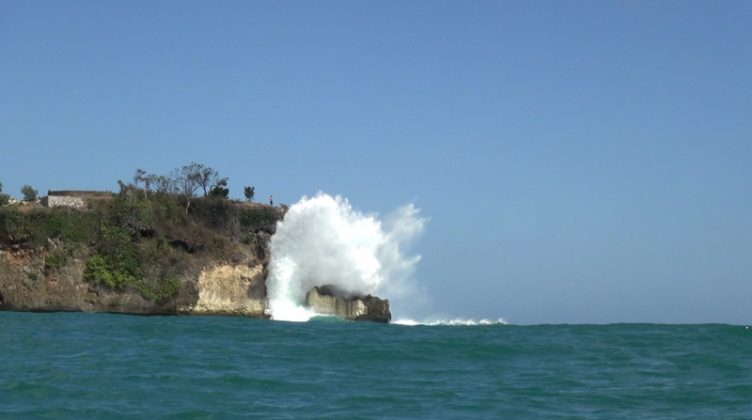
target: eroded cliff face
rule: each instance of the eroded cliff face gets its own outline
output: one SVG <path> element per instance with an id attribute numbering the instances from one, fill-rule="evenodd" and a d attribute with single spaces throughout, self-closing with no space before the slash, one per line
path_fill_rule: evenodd
<path id="1" fill-rule="evenodd" d="M 44 251 L 29 252 L 23 251 L 15 253 L 4 251 L 0 254 L 0 310 L 34 311 L 43 312 L 68 311 L 130 313 L 137 314 L 176 314 L 178 307 L 187 305 L 196 300 L 197 290 L 189 277 L 182 279 L 177 293 L 170 299 L 162 301 L 153 301 L 145 298 L 135 290 L 113 290 L 90 283 L 84 279 L 84 255 L 80 253 L 74 258 L 70 258 L 64 266 L 52 273 L 45 271 L 45 260 L 50 254 Z"/>
<path id="2" fill-rule="evenodd" d="M 266 270 L 263 262 L 257 262 L 253 265 L 221 263 L 203 269 L 196 273 L 188 273 L 181 279 L 177 294 L 162 301 L 153 301 L 145 298 L 135 290 L 113 290 L 90 283 L 84 279 L 84 263 L 82 259 L 71 259 L 66 266 L 54 274 L 45 274 L 44 255 L 21 257 L 3 251 L 0 255 L 0 309 L 24 311 L 74 311 L 149 314 L 237 315 L 266 318 Z"/>
<path id="3" fill-rule="evenodd" d="M 47 276 L 44 272 L 44 258 L 38 255 L 18 250 L 14 252 L 0 251 L 0 305 L 5 310 L 48 311 L 72 311 L 92 309 L 91 304 L 87 304 L 88 284 L 80 281 L 83 270 L 83 263 L 78 259 L 72 259 L 56 276 Z"/>
<path id="4" fill-rule="evenodd" d="M 263 264 L 257 264 L 253 266 L 223 264 L 205 269 L 200 274 L 197 282 L 198 296 L 196 303 L 178 309 L 179 313 L 204 315 L 209 314 L 217 314 L 240 315 L 260 318 L 265 317 L 266 301 L 265 269 Z"/>

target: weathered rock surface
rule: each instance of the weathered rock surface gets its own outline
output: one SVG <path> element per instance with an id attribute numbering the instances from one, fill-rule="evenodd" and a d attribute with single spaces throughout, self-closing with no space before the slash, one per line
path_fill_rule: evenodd
<path id="1" fill-rule="evenodd" d="M 263 264 L 259 264 L 251 267 L 240 265 L 231 265 L 225 264 L 203 270 L 198 279 L 198 298 L 195 304 L 180 308 L 179 313 L 198 314 L 217 314 L 240 315 L 255 317 L 265 317 L 266 301 L 266 289 Z"/>
<path id="2" fill-rule="evenodd" d="M 344 319 L 362 321 L 370 321 L 388 323 L 391 319 L 391 315 L 389 307 L 389 301 L 369 295 L 350 295 L 332 286 L 328 285 L 313 288 L 306 293 L 306 301 L 309 307 L 316 312 L 322 314 L 334 315 Z"/>
<path id="3" fill-rule="evenodd" d="M 16 257 L 11 252 L 3 252 L 0 257 L 0 292 L 4 296 L 1 303 L 2 309 L 28 311 L 70 311 L 85 310 L 88 290 L 88 284 L 73 280 L 81 276 L 83 265 L 80 260 L 73 260 L 60 275 L 47 277 L 43 272 L 43 260 L 22 254 Z"/>
<path id="4" fill-rule="evenodd" d="M 165 302 L 157 302 L 146 299 L 135 291 L 128 290 L 122 291 L 114 290 L 91 284 L 83 279 L 84 263 L 81 258 L 73 258 L 60 270 L 53 274 L 45 273 L 44 266 L 44 254 L 26 253 L 15 254 L 4 251 L 0 256 L 0 310 L 48 312 L 67 311 L 104 312 L 143 314 L 176 314 L 178 307 L 187 306 L 196 301 L 197 291 L 189 279 L 183 279 L 180 289 L 175 297 Z"/>

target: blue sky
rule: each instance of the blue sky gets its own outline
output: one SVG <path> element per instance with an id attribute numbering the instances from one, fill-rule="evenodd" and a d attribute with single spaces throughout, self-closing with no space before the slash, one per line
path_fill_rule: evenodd
<path id="1" fill-rule="evenodd" d="M 117 179 L 129 179 L 137 166 L 159 174 L 190 161 L 206 162 L 230 178 L 231 194 L 241 197 L 243 185 L 255 185 L 258 198 L 273 193 L 278 201 L 290 203 L 319 190 L 348 197 L 357 209 L 385 214 L 405 202 L 415 202 L 431 220 L 414 250 L 424 256 L 416 277 L 429 291 L 435 315 L 503 318 L 520 323 L 600 322 L 750 322 L 752 283 L 752 3 L 744 1 L 621 1 L 535 2 L 235 1 L 0 1 L 0 181 L 17 197 L 23 183 L 41 189 L 116 189 Z"/>

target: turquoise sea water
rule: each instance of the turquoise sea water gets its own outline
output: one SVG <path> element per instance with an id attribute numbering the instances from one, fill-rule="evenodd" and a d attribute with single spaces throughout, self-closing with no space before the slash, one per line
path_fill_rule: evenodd
<path id="1" fill-rule="evenodd" d="M 0 312 L 0 418 L 58 417 L 79 418 L 225 418 L 230 417 L 403 418 L 509 418 L 528 417 L 623 418 L 752 417 L 752 329 L 727 325 L 652 325 L 648 324 L 519 326 L 407 326 L 344 322 L 312 322 L 301 324 L 223 317 L 144 317 L 121 315 L 72 313 L 39 314 Z"/>

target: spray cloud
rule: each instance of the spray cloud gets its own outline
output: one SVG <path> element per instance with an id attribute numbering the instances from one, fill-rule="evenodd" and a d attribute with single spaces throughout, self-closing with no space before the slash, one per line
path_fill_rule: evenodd
<path id="1" fill-rule="evenodd" d="M 348 201 L 340 196 L 333 197 L 322 192 L 312 197 L 304 197 L 297 203 L 291 206 L 271 240 L 271 258 L 268 282 L 269 311 L 274 320 L 305 321 L 315 315 L 303 306 L 306 292 L 315 286 L 331 284 L 346 292 L 367 294 L 386 293 L 385 298 L 399 297 L 409 293 L 411 275 L 421 256 L 405 257 L 402 247 L 424 230 L 425 220 L 418 215 L 419 211 L 411 204 L 401 207 L 382 223 L 375 215 L 368 215 L 354 210 Z"/>

